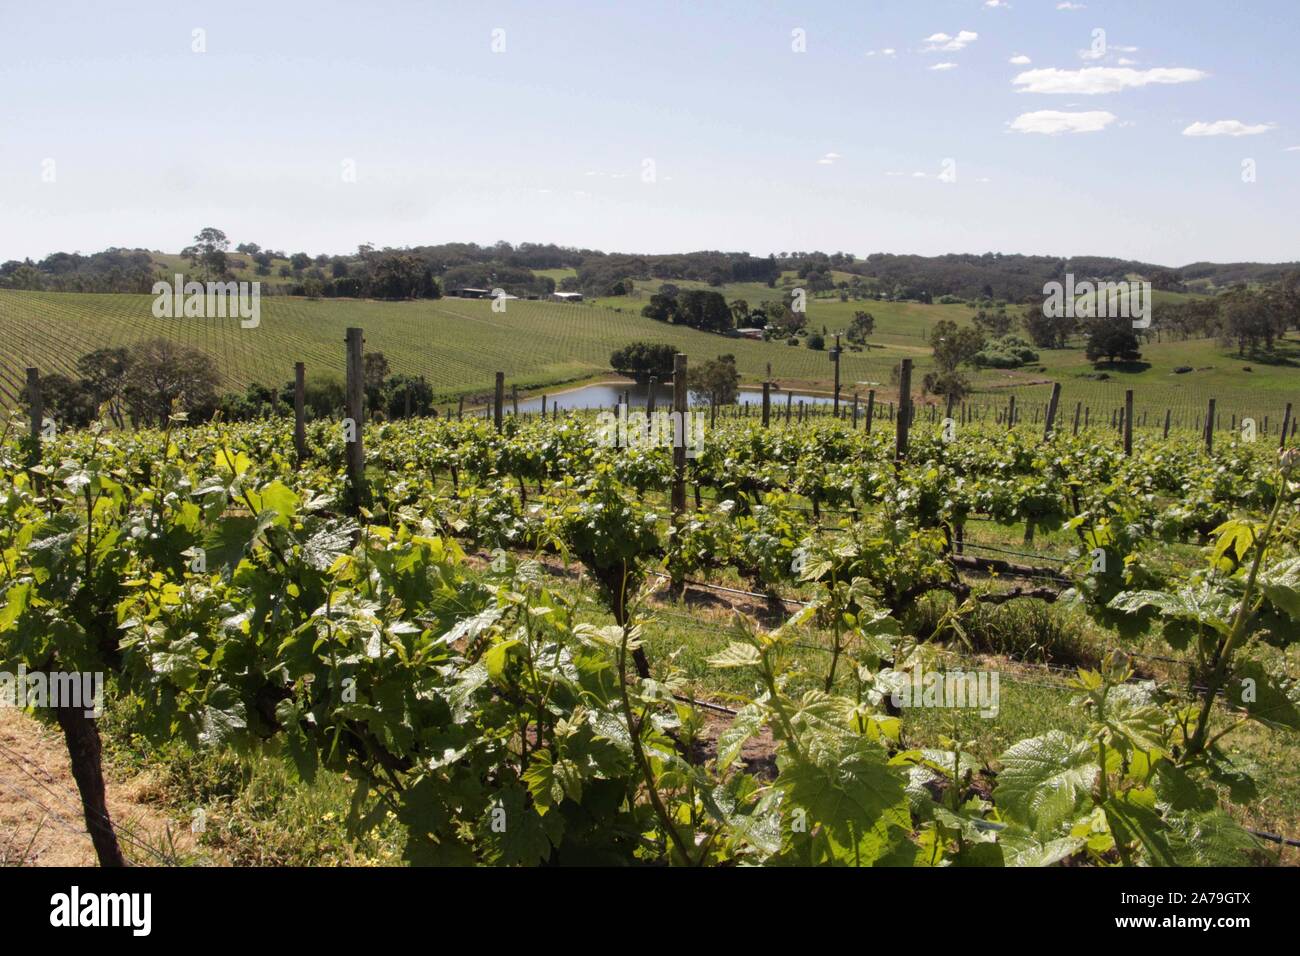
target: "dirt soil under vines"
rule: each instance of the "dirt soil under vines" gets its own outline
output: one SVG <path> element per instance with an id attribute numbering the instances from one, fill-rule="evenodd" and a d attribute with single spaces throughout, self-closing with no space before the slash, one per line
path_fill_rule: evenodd
<path id="1" fill-rule="evenodd" d="M 17 708 L 0 706 L 0 866 L 95 866 L 97 861 L 84 821 L 80 801 L 62 735 Z M 186 822 L 172 819 L 154 804 L 153 788 L 147 775 L 130 776 L 105 766 L 109 812 L 127 860 L 138 865 L 162 865 L 174 848 L 181 853 L 191 853 L 194 842 Z"/>

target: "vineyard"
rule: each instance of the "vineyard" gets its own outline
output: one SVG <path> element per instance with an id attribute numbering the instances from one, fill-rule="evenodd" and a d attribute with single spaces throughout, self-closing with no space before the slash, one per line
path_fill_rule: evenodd
<path id="1" fill-rule="evenodd" d="M 697 457 L 637 441 L 610 448 L 590 414 L 537 417 L 409 419 L 365 427 L 363 474 L 350 470 L 348 423 L 310 422 L 300 450 L 290 419 L 118 433 L 97 428 L 38 442 L 13 420 L 0 449 L 0 664 L 6 669 L 107 672 L 114 704 L 134 738 L 291 762 L 303 784 L 335 774 L 355 787 L 346 829 L 354 837 L 398 826 L 405 862 L 452 864 L 1204 865 L 1277 862 L 1294 830 L 1294 750 L 1300 722 L 1296 637 L 1300 636 L 1300 461 L 1272 441 L 1145 433 L 1130 454 L 1112 430 L 915 419 L 908 438 L 843 417 L 787 421 L 723 415 L 712 422 Z M 122 860 L 101 791 L 98 732 L 91 719 L 59 710 L 100 861 Z M 978 710 L 946 702 L 945 692 L 989 686 Z"/>
<path id="2" fill-rule="evenodd" d="M 505 313 L 495 313 L 486 300 L 456 299 L 410 302 L 315 300 L 284 296 L 264 296 L 259 326 L 245 330 L 236 319 L 155 319 L 148 295 L 0 291 L 0 406 L 19 404 L 26 366 L 73 376 L 80 356 L 103 346 L 124 346 L 159 337 L 199 350 L 214 360 L 226 390 L 241 391 L 252 382 L 275 387 L 292 380 L 295 362 L 304 362 L 310 380 L 343 378 L 341 344 L 347 326 L 365 326 L 368 349 L 384 353 L 395 373 L 426 376 L 441 403 L 484 395 L 498 370 L 523 392 L 551 393 L 572 383 L 610 377 L 610 353 L 635 341 L 666 343 L 701 360 L 733 353 L 743 384 L 774 380 L 784 389 L 829 392 L 833 366 L 825 351 L 722 336 L 641 317 L 639 298 L 620 306 L 511 300 Z M 1046 404 L 1053 382 L 1062 382 L 1070 407 L 1080 401 L 1089 415 L 1109 419 L 1123 403 L 1126 389 L 1135 390 L 1140 423 L 1156 428 L 1169 410 L 1173 429 L 1197 432 L 1213 397 L 1225 431 L 1246 416 L 1277 431 L 1285 404 L 1295 399 L 1292 368 L 1300 360 L 1294 339 L 1282 339 L 1273 360 L 1246 366 L 1209 339 L 1151 342 L 1143 345 L 1145 371 L 1098 374 L 1079 347 L 1042 352 L 1043 366 L 1009 371 L 982 370 L 973 375 L 975 391 L 968 400 L 990 418 L 1014 396 L 1032 425 L 1035 406 Z M 940 319 L 969 325 L 971 310 L 963 305 L 868 302 L 878 324 L 867 351 L 844 350 L 840 368 L 844 399 L 895 388 L 894 370 L 902 358 L 913 358 L 919 377 L 932 366 L 927 336 Z M 838 331 L 862 303 L 812 298 L 808 307 L 809 324 Z M 764 293 L 740 284 L 727 292 L 756 298 Z"/>

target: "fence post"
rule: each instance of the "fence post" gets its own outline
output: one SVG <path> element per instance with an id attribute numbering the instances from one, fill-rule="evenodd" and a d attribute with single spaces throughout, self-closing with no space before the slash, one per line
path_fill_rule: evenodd
<path id="1" fill-rule="evenodd" d="M 495 380 L 493 410 L 493 419 L 496 430 L 500 431 L 502 426 L 503 416 L 504 390 L 504 373 L 498 370 L 495 374 Z"/>
<path id="2" fill-rule="evenodd" d="M 512 396 L 513 415 L 517 418 L 519 414 L 518 397 L 518 391 L 517 384 L 513 383 L 511 388 Z"/>
<path id="3" fill-rule="evenodd" d="M 908 437 L 911 420 L 911 380 L 913 360 L 905 357 L 901 362 L 899 384 L 899 412 L 897 419 L 895 461 L 900 464 L 905 457 L 908 449 Z"/>
<path id="4" fill-rule="evenodd" d="M 769 427 L 770 417 L 770 391 L 771 383 L 765 380 L 763 384 L 762 403 L 762 426 L 765 428 Z"/>
<path id="5" fill-rule="evenodd" d="M 1171 419 L 1172 413 L 1170 408 L 1167 408 L 1163 426 L 1163 438 L 1167 439 L 1168 438 L 1171 425 Z"/>
<path id="6" fill-rule="evenodd" d="M 305 427 L 305 363 L 296 361 L 295 366 L 294 404 L 295 421 L 294 434 L 295 447 L 298 463 L 302 463 L 306 460 L 307 454 Z"/>
<path id="7" fill-rule="evenodd" d="M 840 344 L 840 334 L 835 334 L 835 344 L 831 353 L 831 358 L 834 364 L 834 383 L 833 406 L 833 417 L 838 418 L 839 414 L 840 382 L 840 357 L 841 353 Z"/>
<path id="8" fill-rule="evenodd" d="M 39 444 L 42 436 L 43 414 L 43 402 L 39 370 L 35 367 L 26 367 L 26 392 L 30 415 L 30 435 L 36 448 L 39 449 Z"/>
<path id="9" fill-rule="evenodd" d="M 1212 397 L 1208 402 L 1208 407 L 1204 433 L 1205 447 L 1207 454 L 1213 452 L 1213 436 L 1215 421 L 1215 413 L 1216 399 Z"/>
<path id="10" fill-rule="evenodd" d="M 1292 416 L 1292 403 L 1288 402 L 1285 409 L 1283 422 L 1281 428 L 1281 435 L 1280 448 L 1285 448 Z"/>
<path id="11" fill-rule="evenodd" d="M 1055 382 L 1053 386 L 1047 409 L 1044 433 L 1044 439 L 1046 440 L 1051 438 L 1053 434 L 1054 424 L 1058 409 L 1061 390 L 1061 386 L 1059 382 Z"/>
<path id="12" fill-rule="evenodd" d="M 870 389 L 868 394 L 864 432 L 870 434 L 874 417 L 875 399 L 875 389 Z"/>
<path id="13" fill-rule="evenodd" d="M 351 440 L 346 442 L 346 456 L 350 487 L 350 503 L 354 514 L 358 514 L 365 498 L 364 479 L 365 456 L 363 439 L 364 417 L 364 400 L 363 329 L 349 326 L 346 331 L 346 417 L 351 420 L 352 433 Z"/>
<path id="14" fill-rule="evenodd" d="M 673 390 L 673 413 L 677 420 L 676 428 L 680 427 L 680 433 L 674 432 L 673 460 L 672 510 L 675 522 L 685 512 L 686 498 L 685 472 L 686 466 L 686 453 L 685 440 L 687 436 L 687 389 L 686 384 L 688 360 L 686 354 L 676 353 L 674 357 Z"/>
<path id="15" fill-rule="evenodd" d="M 1007 418 L 1008 428 L 1010 429 L 1014 428 L 1015 422 L 1015 413 L 1016 405 L 1015 396 L 1013 393 L 1009 398 L 1007 413 Z"/>
<path id="16" fill-rule="evenodd" d="M 1133 407 L 1133 390 L 1128 389 L 1125 395 L 1124 428 L 1123 436 L 1124 438 L 1124 451 L 1125 457 L 1131 457 L 1132 453 Z"/>
<path id="17" fill-rule="evenodd" d="M 41 450 L 44 410 L 39 371 L 36 367 L 26 367 L 26 392 L 30 415 L 30 436 L 29 467 L 39 466 L 41 462 Z M 34 485 L 38 492 L 44 488 L 44 481 L 38 474 L 35 478 Z"/>
<path id="18" fill-rule="evenodd" d="M 852 414 L 852 426 L 853 430 L 856 430 L 858 425 L 859 409 L 859 398 L 856 390 L 853 395 Z"/>

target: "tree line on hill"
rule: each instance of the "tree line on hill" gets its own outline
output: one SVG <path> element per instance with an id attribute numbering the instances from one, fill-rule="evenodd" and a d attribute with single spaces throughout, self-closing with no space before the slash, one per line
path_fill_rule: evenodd
<path id="1" fill-rule="evenodd" d="M 222 377 L 211 357 L 201 351 L 160 337 L 125 346 L 100 348 L 81 356 L 75 363 L 75 374 L 52 373 L 41 376 L 40 383 L 44 412 L 61 428 L 81 428 L 103 418 L 117 428 L 163 427 L 170 416 L 183 413 L 188 422 L 204 422 L 216 416 L 228 421 L 245 421 L 293 412 L 295 384 L 290 381 L 277 388 L 258 383 L 249 384 L 244 392 L 219 392 Z M 410 415 L 428 415 L 433 411 L 434 391 L 424 377 L 392 373 L 384 353 L 372 350 L 363 356 L 363 377 L 367 408 L 385 418 L 401 418 Z M 305 384 L 305 413 L 310 420 L 340 415 L 345 407 L 345 385 L 341 379 L 329 375 L 310 378 Z"/>
<path id="2" fill-rule="evenodd" d="M 918 301 L 967 301 L 1033 304 L 1048 282 L 1061 281 L 1066 274 L 1101 281 L 1120 281 L 1135 274 L 1168 291 L 1218 291 L 1240 283 L 1252 287 L 1282 282 L 1300 270 L 1300 263 L 1193 263 L 1176 268 L 1111 257 L 1051 257 L 993 253 L 926 256 L 873 253 L 861 259 L 844 252 L 796 251 L 757 256 L 742 252 L 706 251 L 651 255 L 628 254 L 541 243 L 449 243 L 380 249 L 366 243 L 349 255 L 307 254 L 242 242 L 231 251 L 223 231 L 206 226 L 183 251 L 190 278 L 223 279 L 248 271 L 265 283 L 265 291 L 317 297 L 430 298 L 468 288 L 500 289 L 521 297 L 545 296 L 557 290 L 581 292 L 590 297 L 631 296 L 641 282 L 699 282 L 715 288 L 735 283 L 761 283 L 773 288 L 791 271 L 808 294 Z M 158 278 L 172 279 L 147 250 L 113 248 L 92 254 L 58 252 L 39 260 L 11 260 L 0 264 L 0 288 L 76 292 L 147 292 Z M 539 270 L 574 270 L 557 282 Z"/>

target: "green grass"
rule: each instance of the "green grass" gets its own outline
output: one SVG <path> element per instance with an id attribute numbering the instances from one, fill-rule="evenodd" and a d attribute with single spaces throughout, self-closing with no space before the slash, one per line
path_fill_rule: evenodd
<path id="1" fill-rule="evenodd" d="M 488 391 L 498 369 L 521 388 L 541 388 L 609 374 L 609 353 L 639 339 L 672 344 L 698 361 L 733 353 L 746 381 L 761 381 L 770 362 L 773 374 L 785 384 L 804 385 L 828 382 L 832 368 L 826 352 L 730 338 L 654 322 L 631 310 L 615 311 L 592 305 L 520 300 L 509 302 L 505 313 L 493 312 L 488 301 L 451 299 L 398 303 L 263 296 L 260 327 L 242 330 L 237 319 L 155 319 L 151 313 L 152 297 L 140 295 L 4 292 L 0 292 L 0 391 L 10 403 L 21 391 L 25 365 L 35 365 L 45 373 L 71 373 L 79 356 L 95 348 L 163 336 L 203 350 L 214 358 L 230 389 L 239 390 L 252 381 L 271 383 L 291 380 L 294 361 L 305 361 L 309 375 L 343 375 L 345 329 L 350 325 L 365 328 L 367 350 L 384 351 L 394 372 L 425 374 L 440 396 Z M 886 381 L 900 351 L 886 348 L 864 353 L 846 353 L 842 368 L 846 390 L 856 381 Z"/>

